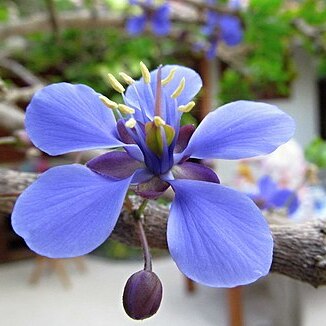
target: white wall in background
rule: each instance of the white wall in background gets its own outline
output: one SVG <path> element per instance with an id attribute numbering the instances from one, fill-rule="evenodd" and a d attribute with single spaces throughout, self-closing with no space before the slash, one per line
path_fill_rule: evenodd
<path id="1" fill-rule="evenodd" d="M 311 57 L 302 49 L 296 49 L 294 53 L 297 71 L 297 77 L 293 82 L 291 88 L 292 88 L 290 97 L 283 99 L 266 100 L 266 102 L 276 105 L 281 109 L 291 115 L 294 119 L 296 123 L 296 132 L 294 138 L 298 141 L 300 145 L 304 147 L 315 137 L 319 135 L 318 112 L 318 97 L 317 78 L 315 65 Z M 220 175 L 222 183 L 229 183 L 234 177 L 236 166 L 236 162 L 223 160 L 219 160 L 217 166 L 217 173 Z"/>

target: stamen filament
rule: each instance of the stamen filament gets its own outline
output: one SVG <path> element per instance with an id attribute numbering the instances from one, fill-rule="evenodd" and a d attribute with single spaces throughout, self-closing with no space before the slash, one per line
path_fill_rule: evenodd
<path id="1" fill-rule="evenodd" d="M 149 84 L 151 81 L 151 76 L 149 71 L 145 64 L 141 61 L 140 64 L 140 69 L 144 80 L 146 84 Z"/>
<path id="2" fill-rule="evenodd" d="M 120 93 L 122 93 L 126 90 L 125 89 L 123 86 L 113 75 L 109 73 L 108 76 L 108 80 L 110 84 L 113 89 Z"/>
<path id="3" fill-rule="evenodd" d="M 127 114 L 134 114 L 135 112 L 136 111 L 132 108 L 124 104 L 118 104 L 118 108 L 122 113 Z"/>
<path id="4" fill-rule="evenodd" d="M 120 72 L 119 74 L 120 76 L 124 81 L 126 83 L 129 85 L 133 85 L 131 84 L 135 83 L 135 80 L 131 77 L 125 73 L 124 72 Z"/>
<path id="5" fill-rule="evenodd" d="M 174 92 L 172 93 L 171 98 L 177 99 L 176 98 L 181 94 L 184 89 L 185 85 L 185 78 L 183 77 L 180 82 L 178 86 Z"/>
<path id="6" fill-rule="evenodd" d="M 184 105 L 180 105 L 178 108 L 179 111 L 182 112 L 186 113 L 191 111 L 194 106 L 195 106 L 195 102 L 193 101 L 189 102 L 188 104 Z"/>
<path id="7" fill-rule="evenodd" d="M 161 76 L 161 72 L 162 66 L 160 65 L 158 69 L 157 76 L 156 94 L 155 99 L 155 111 L 154 111 L 156 116 L 160 116 L 161 114 L 161 110 L 162 100 L 161 102 L 162 92 Z"/>
<path id="8" fill-rule="evenodd" d="M 104 95 L 100 95 L 99 98 L 102 102 L 105 105 L 109 108 L 112 109 L 116 109 L 118 108 L 118 104 L 115 102 L 111 100 L 105 96 Z"/>
<path id="9" fill-rule="evenodd" d="M 175 73 L 177 69 L 178 68 L 174 68 L 172 69 L 171 69 L 167 77 L 163 79 L 162 79 L 161 83 L 163 87 L 164 86 L 168 84 L 174 77 Z"/>

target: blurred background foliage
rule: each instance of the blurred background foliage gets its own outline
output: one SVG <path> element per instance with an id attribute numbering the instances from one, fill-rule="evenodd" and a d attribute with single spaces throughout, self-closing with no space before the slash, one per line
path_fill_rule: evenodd
<path id="1" fill-rule="evenodd" d="M 326 76 L 325 46 L 326 42 L 326 2 L 315 0 L 289 1 L 280 0 L 251 0 L 247 8 L 239 12 L 244 29 L 244 40 L 240 45 L 230 50 L 231 55 L 236 52 L 233 62 L 222 62 L 218 97 L 222 103 L 237 99 L 251 99 L 289 96 L 289 87 L 296 74 L 296 68 L 293 61 L 293 54 L 298 46 L 303 46 L 317 58 L 320 76 Z M 183 22 L 173 23 L 179 36 L 171 35 L 158 37 L 150 33 L 132 37 L 127 34 L 123 26 L 119 28 L 77 29 L 63 29 L 58 32 L 46 32 L 38 31 L 24 37 L 24 46 L 11 52 L 10 56 L 41 77 L 47 82 L 68 81 L 88 84 L 100 92 L 108 92 L 107 87 L 104 81 L 107 71 L 114 73 L 125 71 L 133 76 L 139 76 L 138 64 L 141 59 L 152 68 L 161 63 L 175 62 L 192 66 L 204 55 L 193 50 L 196 42 L 202 38 L 200 24 L 196 21 L 187 23 Z M 45 0 L 4 0 L 0 6 L 0 24 L 14 23 L 22 19 L 29 19 L 41 13 L 47 14 L 50 2 L 55 5 L 55 12 L 58 16 L 67 12 L 81 13 L 87 10 L 94 14 L 94 19 L 107 15 L 120 15 L 125 18 L 133 11 L 135 6 L 130 6 L 127 1 L 110 0 L 100 1 L 62 0 L 51 1 Z M 170 1 L 170 4 L 179 3 L 183 1 Z M 0 50 L 5 48 L 5 44 L 1 44 Z M 185 5 L 191 1 L 184 1 Z"/>

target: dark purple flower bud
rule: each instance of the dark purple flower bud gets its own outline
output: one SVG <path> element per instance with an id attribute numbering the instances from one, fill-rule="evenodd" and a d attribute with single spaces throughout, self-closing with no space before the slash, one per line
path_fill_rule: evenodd
<path id="1" fill-rule="evenodd" d="M 126 312 L 132 319 L 140 320 L 148 318 L 152 316 L 156 313 L 159 308 L 162 298 L 163 289 L 161 282 L 158 277 L 154 272 L 143 270 L 141 270 L 132 275 L 128 280 L 124 289 L 123 298 L 123 305 Z"/>

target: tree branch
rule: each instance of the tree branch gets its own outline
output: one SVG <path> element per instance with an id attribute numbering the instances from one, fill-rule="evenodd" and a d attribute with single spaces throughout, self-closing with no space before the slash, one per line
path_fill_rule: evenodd
<path id="1" fill-rule="evenodd" d="M 315 220 L 298 224 L 270 225 L 274 240 L 274 248 L 273 263 L 271 268 L 271 272 L 279 273 L 300 281 L 305 282 L 317 287 L 321 285 L 326 285 L 326 221 Z M 0 214 L 10 213 L 16 198 L 15 193 L 23 191 L 27 186 L 37 178 L 37 174 L 20 172 L 4 169 L 0 169 Z M 151 247 L 165 249 L 167 248 L 166 234 L 166 229 L 168 213 L 168 208 L 153 201 L 148 204 L 144 211 L 144 227 L 148 242 Z M 135 218 L 124 208 L 118 222 L 111 237 L 129 245 L 140 246 L 139 239 L 135 231 Z M 136 197 L 131 199 L 135 209 L 138 207 L 141 201 Z"/>

